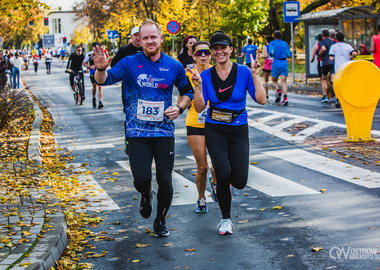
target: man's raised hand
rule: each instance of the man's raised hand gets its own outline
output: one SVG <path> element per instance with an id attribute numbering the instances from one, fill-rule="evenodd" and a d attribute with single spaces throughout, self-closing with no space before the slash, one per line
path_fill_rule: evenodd
<path id="1" fill-rule="evenodd" d="M 100 49 L 98 45 L 94 48 L 93 54 L 92 52 L 91 56 L 98 71 L 99 70 L 104 70 L 109 66 L 110 62 L 107 58 L 106 54 L 105 54 L 104 50 Z"/>

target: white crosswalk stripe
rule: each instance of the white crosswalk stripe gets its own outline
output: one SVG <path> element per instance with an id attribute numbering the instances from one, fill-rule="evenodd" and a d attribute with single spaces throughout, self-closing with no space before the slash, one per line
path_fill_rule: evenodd
<path id="1" fill-rule="evenodd" d="M 248 122 L 249 126 L 253 127 L 260 130 L 288 141 L 302 142 L 309 136 L 314 134 L 324 128 L 333 127 L 346 128 L 346 125 L 327 121 L 318 119 L 310 118 L 293 114 L 282 112 L 277 112 L 260 108 L 247 108 L 248 114 L 250 116 Z M 286 128 L 298 123 L 302 123 L 303 122 L 314 123 L 310 126 L 297 133 L 293 134 L 282 131 Z M 282 119 L 287 119 L 276 125 L 268 125 L 269 122 L 275 119 Z M 372 135 L 380 136 L 380 131 L 376 130 L 371 130 Z M 268 115 L 254 119 L 256 114 L 260 114 L 261 113 L 268 114 Z"/>
<path id="2" fill-rule="evenodd" d="M 249 172 L 248 181 L 247 185 L 253 188 L 270 196 L 275 197 L 287 196 L 298 195 L 308 195 L 319 194 L 321 193 L 314 190 L 292 181 L 285 178 L 272 173 L 261 169 L 254 166 L 249 166 Z"/>
<path id="3" fill-rule="evenodd" d="M 276 157 L 303 167 L 352 183 L 358 185 L 368 188 L 380 188 L 380 173 L 379 173 L 348 164 L 344 162 L 335 160 L 330 158 L 308 152 L 303 150 L 297 149 L 290 150 L 270 151 L 263 153 L 271 156 Z"/>
<path id="4" fill-rule="evenodd" d="M 184 205 L 195 204 L 198 197 L 197 189 L 195 183 L 194 183 L 181 175 L 173 171 L 172 175 L 173 187 L 174 194 L 173 195 L 172 205 Z M 128 161 L 117 161 L 116 163 L 120 166 L 127 171 L 131 173 Z M 213 202 L 210 197 L 210 193 L 206 190 L 205 194 L 207 203 Z M 152 183 L 154 192 L 157 192 L 157 187 L 154 180 Z"/>
<path id="5" fill-rule="evenodd" d="M 83 150 L 98 149 L 107 148 L 111 148 L 116 147 L 112 144 L 96 144 L 92 145 L 84 145 L 68 147 L 69 152 L 70 151 L 77 150 Z"/>
<path id="6" fill-rule="evenodd" d="M 96 211 L 103 210 L 101 211 L 114 210 L 120 210 L 120 208 L 108 195 L 91 175 L 80 174 L 75 177 L 83 184 L 87 185 L 88 189 L 79 195 L 83 198 L 77 206 L 79 212 L 92 211 Z M 82 164 L 76 163 L 69 165 L 74 167 L 76 171 L 83 171 L 85 170 L 79 166 Z M 89 198 L 88 194 L 92 194 Z"/>
<path id="7" fill-rule="evenodd" d="M 249 172 L 247 185 L 250 187 L 266 194 L 273 197 L 287 196 L 298 195 L 304 195 L 321 194 L 314 190 L 277 175 L 254 166 L 249 166 Z M 188 159 L 194 160 L 194 156 L 187 156 Z M 208 156 L 209 164 L 210 162 L 210 157 Z"/>

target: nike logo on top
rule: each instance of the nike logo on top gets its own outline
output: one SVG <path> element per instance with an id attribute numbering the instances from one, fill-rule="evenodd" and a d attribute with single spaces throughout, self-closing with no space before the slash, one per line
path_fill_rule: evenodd
<path id="1" fill-rule="evenodd" d="M 232 84 L 232 86 L 222 89 L 219 88 L 219 93 L 221 93 L 227 90 L 232 87 L 234 86 Z"/>

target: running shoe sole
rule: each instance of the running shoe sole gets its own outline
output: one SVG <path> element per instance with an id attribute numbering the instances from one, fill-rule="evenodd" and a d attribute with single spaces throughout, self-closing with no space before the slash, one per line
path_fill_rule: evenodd
<path id="1" fill-rule="evenodd" d="M 280 93 L 277 93 L 275 103 L 279 103 L 281 99 L 282 92 L 278 92 Z"/>
<path id="2" fill-rule="evenodd" d="M 233 231 L 229 231 L 223 232 L 219 231 L 219 234 L 222 235 L 232 235 L 233 233 Z"/>
<path id="3" fill-rule="evenodd" d="M 163 237 L 167 237 L 171 234 L 168 232 L 164 233 L 156 233 L 153 235 L 157 238 Z"/>

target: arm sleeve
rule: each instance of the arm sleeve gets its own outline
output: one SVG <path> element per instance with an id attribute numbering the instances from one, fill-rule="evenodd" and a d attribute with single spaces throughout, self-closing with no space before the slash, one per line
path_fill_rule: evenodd
<path id="1" fill-rule="evenodd" d="M 71 54 L 68 61 L 66 69 L 70 69 L 72 61 L 72 54 Z"/>
<path id="2" fill-rule="evenodd" d="M 292 55 L 292 53 L 291 53 L 289 45 L 287 44 L 286 52 L 286 56 L 289 57 L 293 56 Z"/>
<path id="3" fill-rule="evenodd" d="M 181 96 L 185 95 L 189 97 L 192 101 L 193 97 L 194 90 L 190 80 L 187 75 L 186 78 L 188 82 L 185 86 L 186 87 L 180 88 L 178 88 L 179 92 L 179 93 Z"/>
<path id="4" fill-rule="evenodd" d="M 268 47 L 268 54 L 272 57 L 274 57 L 274 48 L 272 44 L 270 43 Z"/>
<path id="5" fill-rule="evenodd" d="M 127 61 L 128 61 L 125 57 L 122 61 L 118 62 L 115 66 L 108 70 L 107 71 L 107 78 L 105 82 L 98 85 L 111 85 L 122 80 L 124 76 L 125 71 L 123 71 L 127 69 Z"/>
<path id="6" fill-rule="evenodd" d="M 335 46 L 331 46 L 329 50 L 329 56 L 335 56 L 335 48 L 334 50 Z"/>
<path id="7" fill-rule="evenodd" d="M 188 77 L 186 76 L 185 71 L 181 65 L 179 63 L 177 66 L 177 77 L 175 83 L 174 82 L 175 85 L 178 89 L 181 96 L 187 93 L 191 94 L 191 96 L 187 95 L 192 99 L 192 95 L 194 91 L 193 87 Z"/>

